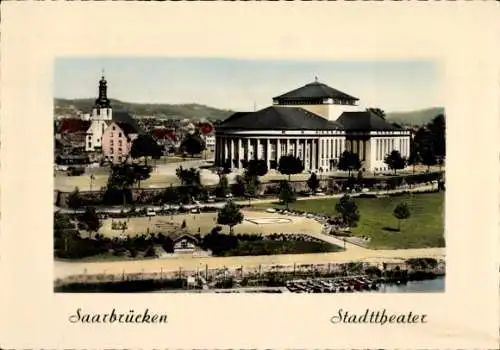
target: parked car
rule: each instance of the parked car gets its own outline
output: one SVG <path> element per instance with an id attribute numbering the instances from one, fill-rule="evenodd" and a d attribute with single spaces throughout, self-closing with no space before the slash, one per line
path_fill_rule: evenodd
<path id="1" fill-rule="evenodd" d="M 147 208 L 146 211 L 146 215 L 149 216 L 156 216 L 156 213 L 154 209 L 152 208 Z"/>
<path id="2" fill-rule="evenodd" d="M 85 173 L 85 169 L 82 167 L 68 167 L 67 170 L 67 175 L 70 176 L 79 176 L 84 174 Z"/>

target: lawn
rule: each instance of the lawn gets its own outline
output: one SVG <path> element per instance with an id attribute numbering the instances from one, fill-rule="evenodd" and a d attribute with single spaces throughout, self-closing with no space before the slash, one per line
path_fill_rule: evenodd
<path id="1" fill-rule="evenodd" d="M 444 247 L 444 193 L 431 193 L 411 196 L 407 195 L 395 197 L 377 198 L 356 198 L 355 200 L 359 208 L 360 220 L 357 227 L 351 231 L 355 235 L 371 237 L 370 248 L 375 249 L 404 249 L 411 248 Z M 336 216 L 335 205 L 338 199 L 316 199 L 314 200 L 303 200 L 290 204 L 290 209 L 325 214 L 329 216 Z M 397 231 L 398 221 L 392 214 L 396 205 L 404 200 L 408 203 L 411 214 L 409 219 L 402 221 L 401 231 Z M 265 207 L 283 208 L 283 206 L 275 204 L 259 204 L 258 207 L 267 206 Z"/>

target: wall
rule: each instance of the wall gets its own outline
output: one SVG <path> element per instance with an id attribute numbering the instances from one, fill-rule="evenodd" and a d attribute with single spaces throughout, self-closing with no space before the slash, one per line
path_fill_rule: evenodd
<path id="1" fill-rule="evenodd" d="M 134 201 L 136 201 L 142 198 L 153 197 L 160 195 L 163 191 L 169 187 L 164 188 L 148 188 L 140 189 L 136 188 L 132 189 L 132 197 Z M 105 191 L 80 191 L 80 196 L 86 200 L 91 200 L 97 203 L 102 202 Z M 62 208 L 67 208 L 67 199 L 71 192 L 64 192 L 55 190 L 54 193 L 54 204 Z M 259 192 L 260 195 L 268 193 L 269 190 L 279 188 L 279 181 L 265 183 L 260 185 Z M 295 191 L 303 191 L 308 189 L 307 185 L 307 181 L 291 181 L 291 184 Z M 329 184 L 326 176 L 320 181 L 321 187 L 325 187 Z M 204 187 L 210 191 L 214 191 L 217 186 L 206 186 Z"/>

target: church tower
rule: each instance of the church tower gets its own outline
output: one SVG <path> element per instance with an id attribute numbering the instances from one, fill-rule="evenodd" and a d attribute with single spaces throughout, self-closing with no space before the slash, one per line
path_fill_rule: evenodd
<path id="1" fill-rule="evenodd" d="M 104 71 L 101 78 L 99 82 L 99 93 L 98 97 L 95 101 L 94 106 L 92 112 L 92 120 L 112 120 L 112 109 L 110 103 L 110 101 L 107 96 L 107 82 L 104 76 Z"/>
<path id="2" fill-rule="evenodd" d="M 87 132 L 87 136 L 85 149 L 92 152 L 101 149 L 102 145 L 102 137 L 106 128 L 108 123 L 112 120 L 112 108 L 110 104 L 110 101 L 107 96 L 107 82 L 104 76 L 104 71 L 99 82 L 99 92 L 98 97 L 95 101 L 91 115 L 91 124 Z"/>

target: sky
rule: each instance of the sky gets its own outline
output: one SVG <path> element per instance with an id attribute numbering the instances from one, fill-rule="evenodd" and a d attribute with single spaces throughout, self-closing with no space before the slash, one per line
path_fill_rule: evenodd
<path id="1" fill-rule="evenodd" d="M 108 97 L 128 102 L 145 103 L 165 103 L 169 104 L 196 103 L 224 109 L 239 111 L 249 111 L 266 107 L 272 104 L 272 98 L 311 82 L 317 77 L 319 81 L 360 99 L 359 106 L 380 108 L 388 112 L 401 112 L 440 106 L 444 106 L 439 70 L 433 61 L 304 61 L 282 60 L 251 60 L 208 58 L 129 58 L 60 58 L 56 60 L 54 68 L 54 96 L 60 98 L 97 98 L 97 86 L 103 70 L 108 83 Z"/>

